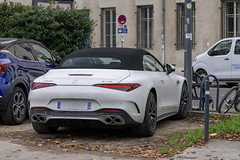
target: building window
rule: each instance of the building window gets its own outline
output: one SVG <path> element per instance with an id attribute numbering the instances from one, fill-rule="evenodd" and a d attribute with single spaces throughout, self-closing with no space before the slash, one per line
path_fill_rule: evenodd
<path id="1" fill-rule="evenodd" d="M 115 9 L 103 9 L 102 12 L 102 42 L 101 46 L 107 48 L 116 47 L 116 13 Z"/>
<path id="2" fill-rule="evenodd" d="M 54 8 L 59 7 L 65 9 L 70 9 L 74 8 L 74 0 L 60 0 L 56 1 L 50 0 L 32 0 L 33 5 L 42 6 L 46 7 L 48 6 L 52 6 Z"/>
<path id="3" fill-rule="evenodd" d="M 183 3 L 177 3 L 177 11 L 176 9 L 177 17 L 177 31 L 176 48 L 177 50 L 184 49 L 185 29 L 184 31 L 185 21 L 185 4 Z M 195 22 L 195 3 L 192 3 L 192 40 L 193 48 L 195 48 L 196 41 L 195 40 L 196 31 Z"/>
<path id="4" fill-rule="evenodd" d="M 137 20 L 138 25 L 137 32 L 138 32 L 137 36 L 137 48 L 150 49 L 152 49 L 154 44 L 153 43 L 153 25 L 154 21 L 153 16 L 153 6 L 140 6 L 142 7 L 138 7 L 137 16 L 138 17 Z"/>
<path id="5" fill-rule="evenodd" d="M 222 18 L 223 38 L 234 37 L 239 37 L 240 35 L 240 2 L 238 1 L 233 1 L 229 2 L 223 2 L 222 5 Z"/>

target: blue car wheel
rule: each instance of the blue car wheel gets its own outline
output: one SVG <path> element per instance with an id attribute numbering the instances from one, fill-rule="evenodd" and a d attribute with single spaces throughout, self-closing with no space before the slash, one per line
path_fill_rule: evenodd
<path id="1" fill-rule="evenodd" d="M 8 103 L 8 107 L 6 111 L 2 114 L 2 118 L 5 123 L 8 124 L 21 124 L 24 120 L 26 116 L 27 112 L 27 98 L 25 93 L 21 88 L 17 87 L 15 87 L 11 95 L 10 96 Z"/>

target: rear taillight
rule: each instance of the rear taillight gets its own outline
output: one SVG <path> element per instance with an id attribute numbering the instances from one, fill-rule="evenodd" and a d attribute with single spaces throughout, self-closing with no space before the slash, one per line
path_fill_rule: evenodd
<path id="1" fill-rule="evenodd" d="M 114 109 L 104 109 L 105 112 L 122 112 L 122 110 Z"/>
<path id="2" fill-rule="evenodd" d="M 133 83 L 128 83 L 124 84 L 96 84 L 93 86 L 107 88 L 112 89 L 124 91 L 128 92 L 133 90 L 139 87 L 140 85 L 141 84 Z"/>
<path id="3" fill-rule="evenodd" d="M 31 88 L 32 90 L 42 88 L 54 86 L 56 86 L 56 84 L 52 83 L 32 83 L 32 87 Z"/>
<path id="4" fill-rule="evenodd" d="M 1 63 L 0 61 L 0 75 L 1 75 L 6 72 L 6 71 L 8 68 L 9 64 L 7 63 Z"/>

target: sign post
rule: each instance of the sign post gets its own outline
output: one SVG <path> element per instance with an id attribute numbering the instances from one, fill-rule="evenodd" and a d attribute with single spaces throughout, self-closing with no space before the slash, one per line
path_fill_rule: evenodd
<path id="1" fill-rule="evenodd" d="M 124 34 L 128 33 L 127 25 L 123 25 L 126 23 L 126 19 L 127 20 L 125 15 L 120 15 L 118 18 L 119 25 L 118 26 L 118 34 L 120 34 L 121 42 L 121 46 L 123 49 L 123 43 L 125 38 Z"/>
<path id="2" fill-rule="evenodd" d="M 184 75 L 188 82 L 189 100 L 189 105 L 188 103 L 189 109 L 190 110 L 192 110 L 192 0 L 185 0 L 185 31 L 184 48 Z"/>
<path id="3" fill-rule="evenodd" d="M 121 34 L 121 46 L 123 49 L 123 44 L 124 40 L 125 36 L 124 38 L 124 34 Z"/>

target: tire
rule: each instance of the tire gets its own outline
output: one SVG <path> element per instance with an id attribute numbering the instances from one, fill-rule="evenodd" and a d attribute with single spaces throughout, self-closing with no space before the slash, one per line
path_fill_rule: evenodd
<path id="1" fill-rule="evenodd" d="M 2 118 L 4 122 L 4 123 L 8 124 L 17 125 L 23 123 L 24 119 L 26 118 L 27 112 L 27 97 L 25 93 L 21 88 L 17 87 L 15 87 L 12 92 L 8 101 L 7 109 L 2 113 Z"/>
<path id="2" fill-rule="evenodd" d="M 187 117 L 189 110 L 189 105 L 188 107 L 189 101 L 189 97 L 187 84 L 185 83 L 183 83 L 181 94 L 180 101 L 179 109 L 177 115 L 176 113 L 175 118 L 180 119 L 185 119 Z"/>
<path id="3" fill-rule="evenodd" d="M 205 75 L 206 77 L 207 75 L 206 71 L 202 70 L 198 70 L 196 73 L 196 76 L 193 77 L 195 77 L 194 80 L 196 83 L 202 83 L 200 82 L 204 79 Z"/>
<path id="4" fill-rule="evenodd" d="M 233 106 L 236 95 L 237 94 L 238 86 L 234 86 L 236 87 L 232 87 L 224 96 L 221 101 L 219 105 L 218 112 L 221 113 L 227 113 L 231 108 Z"/>
<path id="5" fill-rule="evenodd" d="M 138 136 L 147 137 L 153 136 L 155 132 L 157 123 L 157 108 L 156 99 L 153 93 L 151 92 L 150 92 L 147 100 L 145 114 L 143 124 L 140 126 L 132 129 L 133 133 Z"/>
<path id="6" fill-rule="evenodd" d="M 240 90 L 238 90 L 237 93 L 235 100 L 234 107 L 237 112 L 240 112 Z"/>
<path id="7" fill-rule="evenodd" d="M 40 134 L 44 134 L 55 133 L 57 132 L 59 127 L 57 126 L 51 126 L 51 127 L 47 124 L 49 123 L 40 123 L 32 122 L 33 129 L 38 133 Z"/>

